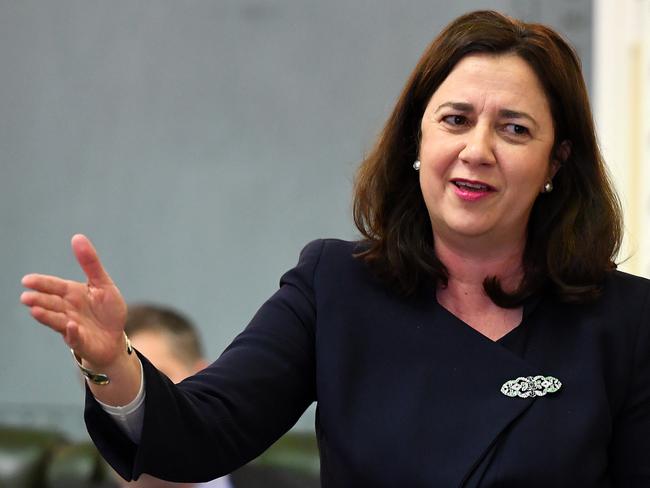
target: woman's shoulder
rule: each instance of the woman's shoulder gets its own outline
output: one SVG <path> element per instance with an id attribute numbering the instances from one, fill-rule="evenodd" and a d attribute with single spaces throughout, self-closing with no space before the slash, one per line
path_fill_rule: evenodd
<path id="1" fill-rule="evenodd" d="M 367 241 L 359 241 L 347 240 L 336 238 L 319 238 L 311 241 L 305 245 L 300 253 L 300 262 L 311 261 L 317 266 L 322 262 L 326 262 L 328 266 L 339 265 L 357 265 L 360 260 L 358 258 L 359 254 L 366 250 L 368 246 Z"/>
<path id="2" fill-rule="evenodd" d="M 650 279 L 620 271 L 616 270 L 607 273 L 602 288 L 602 294 L 595 304 L 594 312 L 603 316 L 616 317 L 618 323 L 628 322 L 637 325 L 641 322 L 650 322 Z"/>
<path id="3" fill-rule="evenodd" d="M 613 270 L 607 274 L 603 286 L 603 294 L 607 297 L 617 298 L 626 300 L 650 299 L 650 279 L 618 270 Z"/>
<path id="4" fill-rule="evenodd" d="M 368 284 L 375 281 L 374 275 L 360 256 L 368 247 L 367 241 L 357 241 L 334 238 L 321 238 L 309 242 L 301 251 L 297 269 L 308 270 L 315 284 L 325 284 L 330 283 L 345 287 L 361 285 L 361 283 Z"/>

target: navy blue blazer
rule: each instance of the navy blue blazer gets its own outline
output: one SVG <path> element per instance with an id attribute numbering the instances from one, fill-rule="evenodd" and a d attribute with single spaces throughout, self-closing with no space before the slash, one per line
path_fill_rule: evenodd
<path id="1" fill-rule="evenodd" d="M 321 478 L 323 487 L 609 487 L 650 487 L 650 281 L 615 271 L 607 277 L 602 298 L 589 305 L 561 304 L 550 294 L 540 295 L 525 305 L 523 323 L 498 342 L 489 340 L 437 304 L 434 289 L 424 289 L 416 298 L 401 298 L 381 284 L 361 261 L 353 257 L 358 244 L 331 239 L 311 242 L 302 252 L 298 265 L 283 276 L 279 290 L 261 307 L 248 326 L 210 367 L 176 386 L 143 359 L 147 401 L 140 445 L 131 443 L 88 393 L 85 416 L 89 433 L 108 462 L 126 479 L 136 478 L 143 472 L 174 481 L 203 481 L 228 473 L 260 454 L 289 428 L 313 401 L 317 402 L 316 427 L 321 458 Z M 503 383 L 518 376 L 551 375 L 563 382 L 560 391 L 540 397 L 512 398 L 500 393 Z"/>

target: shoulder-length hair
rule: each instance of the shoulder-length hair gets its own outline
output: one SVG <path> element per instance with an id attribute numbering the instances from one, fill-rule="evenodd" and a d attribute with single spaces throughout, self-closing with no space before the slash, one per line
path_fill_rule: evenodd
<path id="1" fill-rule="evenodd" d="M 417 175 L 411 166 L 418 156 L 421 118 L 432 95 L 458 62 L 470 53 L 515 54 L 527 62 L 539 78 L 549 102 L 555 133 L 553 154 L 561 155 L 560 144 L 567 140 L 571 150 L 553 180 L 554 190 L 537 198 L 531 211 L 523 260 L 523 280 L 518 288 L 510 293 L 503 290 L 497 277 L 486 277 L 484 287 L 493 302 L 503 307 L 517 307 L 528 297 L 549 284 L 564 302 L 587 302 L 599 296 L 605 273 L 615 267 L 614 260 L 620 246 L 622 230 L 621 209 L 598 147 L 588 96 L 578 57 L 570 45 L 557 33 L 544 25 L 527 23 L 490 11 L 477 11 L 459 17 L 446 27 L 425 51 L 407 82 L 376 143 L 359 168 L 355 183 L 353 214 L 356 225 L 367 241 L 367 248 L 358 256 L 373 267 L 379 276 L 404 294 L 410 295 L 431 279 L 446 287 L 449 272 L 435 254 L 433 244 L 434 236 Z"/>

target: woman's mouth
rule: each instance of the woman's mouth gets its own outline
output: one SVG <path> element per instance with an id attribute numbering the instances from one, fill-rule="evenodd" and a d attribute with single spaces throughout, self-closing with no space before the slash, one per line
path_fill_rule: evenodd
<path id="1" fill-rule="evenodd" d="M 455 192 L 462 200 L 469 201 L 475 201 L 484 197 L 497 190 L 489 184 L 478 181 L 459 179 L 450 180 L 455 186 Z"/>

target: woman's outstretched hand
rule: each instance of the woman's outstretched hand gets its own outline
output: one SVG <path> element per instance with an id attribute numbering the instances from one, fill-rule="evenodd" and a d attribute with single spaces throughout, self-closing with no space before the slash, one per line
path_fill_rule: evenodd
<path id="1" fill-rule="evenodd" d="M 22 280 L 22 284 L 31 291 L 22 292 L 21 302 L 30 308 L 31 314 L 37 321 L 59 333 L 67 344 L 88 364 L 99 369 L 109 367 L 125 352 L 125 342 L 123 331 L 126 318 L 127 306 L 118 289 L 102 265 L 95 249 L 89 239 L 82 235 L 75 235 L 71 241 L 72 248 L 78 262 L 87 278 L 87 282 L 83 283 L 40 274 L 28 274 Z"/>

